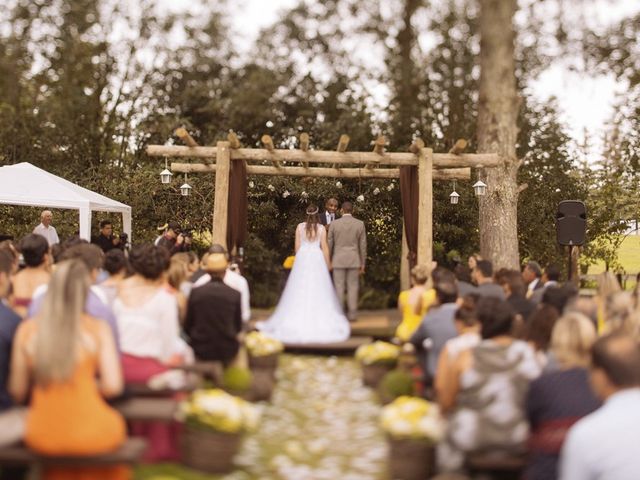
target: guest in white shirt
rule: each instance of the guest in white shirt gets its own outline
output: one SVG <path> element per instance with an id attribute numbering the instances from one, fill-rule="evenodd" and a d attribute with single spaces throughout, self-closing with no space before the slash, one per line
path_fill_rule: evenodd
<path id="1" fill-rule="evenodd" d="M 52 211 L 46 210 L 41 213 L 41 223 L 36 227 L 34 229 L 32 233 L 41 235 L 47 239 L 49 246 L 59 243 L 59 238 L 56 229 L 51 225 L 52 219 Z"/>
<path id="2" fill-rule="evenodd" d="M 241 294 L 241 314 L 243 323 L 247 323 L 251 319 L 250 296 L 250 292 L 247 280 L 239 273 L 228 267 L 223 279 L 223 283 L 237 291 Z M 223 253 L 226 255 L 227 253 L 224 247 L 218 244 L 213 244 L 209 249 L 207 254 L 203 255 L 202 264 L 206 263 L 206 255 L 213 253 Z M 196 288 L 206 284 L 211 281 L 211 276 L 207 273 L 198 278 L 193 284 L 193 288 Z"/>
<path id="3" fill-rule="evenodd" d="M 561 480 L 640 480 L 640 456 L 637 449 L 640 444 L 640 366 L 640 345 L 631 337 L 618 332 L 597 339 L 592 349 L 592 362 L 590 374 L 591 385 L 597 396 L 604 400 L 604 405 L 593 413 L 578 421 L 570 430 L 562 450 L 560 473 Z"/>

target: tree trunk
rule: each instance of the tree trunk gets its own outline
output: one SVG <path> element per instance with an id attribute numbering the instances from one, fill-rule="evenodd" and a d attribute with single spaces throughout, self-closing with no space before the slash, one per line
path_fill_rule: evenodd
<path id="1" fill-rule="evenodd" d="M 499 167 L 488 169 L 480 177 L 488 186 L 486 196 L 480 198 L 480 250 L 483 257 L 492 261 L 495 268 L 519 268 L 517 225 L 517 214 L 518 188 L 517 181 L 518 161 L 516 156 L 517 118 L 520 101 L 516 89 L 514 44 L 515 38 L 513 19 L 517 6 L 517 0 L 478 0 L 481 8 L 480 19 L 481 49 L 480 56 L 481 73 L 480 82 L 478 122 L 478 152 L 494 152 L 501 156 L 504 163 Z"/>

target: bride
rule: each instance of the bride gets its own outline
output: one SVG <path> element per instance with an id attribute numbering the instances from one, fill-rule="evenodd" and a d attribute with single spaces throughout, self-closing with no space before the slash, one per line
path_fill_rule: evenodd
<path id="1" fill-rule="evenodd" d="M 288 344 L 342 342 L 350 337 L 350 325 L 341 307 L 329 273 L 331 267 L 325 227 L 319 224 L 318 207 L 311 204 L 306 210 L 306 221 L 297 226 L 295 234 L 295 246 L 296 254 L 294 264 L 281 297 L 273 314 L 266 322 L 260 322 L 256 327 L 267 334 Z"/>

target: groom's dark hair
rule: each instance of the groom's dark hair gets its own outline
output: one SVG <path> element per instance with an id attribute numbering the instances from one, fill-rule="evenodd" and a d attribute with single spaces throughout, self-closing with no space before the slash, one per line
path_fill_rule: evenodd
<path id="1" fill-rule="evenodd" d="M 344 213 L 352 213 L 353 211 L 353 205 L 351 202 L 347 201 L 345 201 L 344 203 L 343 201 L 341 208 Z"/>

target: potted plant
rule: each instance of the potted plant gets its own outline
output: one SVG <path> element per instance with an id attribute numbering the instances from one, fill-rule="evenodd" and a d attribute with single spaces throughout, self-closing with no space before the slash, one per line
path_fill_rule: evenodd
<path id="1" fill-rule="evenodd" d="M 258 331 L 254 331 L 247 334 L 244 341 L 249 357 L 249 365 L 252 370 L 270 370 L 271 373 L 274 373 L 277 366 L 280 353 L 285 349 L 283 343 Z"/>
<path id="2" fill-rule="evenodd" d="M 435 445 L 445 434 L 445 424 L 437 405 L 417 397 L 401 396 L 383 408 L 381 415 L 381 425 L 387 436 L 389 444 L 389 465 L 391 478 L 403 480 L 421 480 L 431 477 L 435 472 Z"/>
<path id="3" fill-rule="evenodd" d="M 387 404 L 401 396 L 415 396 L 415 388 L 413 376 L 409 372 L 399 369 L 395 369 L 385 374 L 378 386 L 378 394 L 382 403 Z"/>
<path id="4" fill-rule="evenodd" d="M 400 349 L 397 345 L 381 341 L 377 341 L 370 344 L 362 345 L 356 350 L 355 357 L 362 366 L 363 378 L 363 383 L 368 386 L 375 388 L 386 373 L 395 368 L 399 357 Z"/>
<path id="5" fill-rule="evenodd" d="M 253 380 L 253 374 L 249 369 L 236 366 L 230 366 L 225 369 L 222 378 L 222 388 L 230 394 L 244 399 L 250 401 L 252 400 L 251 391 Z"/>
<path id="6" fill-rule="evenodd" d="M 241 439 L 243 434 L 256 428 L 259 421 L 259 409 L 242 399 L 231 395 L 219 389 L 196 390 L 189 398 L 180 404 L 180 416 L 185 426 L 182 437 L 181 450 L 183 463 L 189 467 L 211 473 L 225 473 L 233 470 L 233 458 L 240 446 Z"/>

